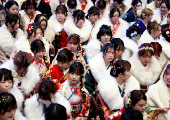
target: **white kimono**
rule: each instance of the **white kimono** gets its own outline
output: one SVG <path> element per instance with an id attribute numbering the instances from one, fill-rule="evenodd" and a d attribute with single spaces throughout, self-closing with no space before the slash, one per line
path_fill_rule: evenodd
<path id="1" fill-rule="evenodd" d="M 162 37 L 159 42 L 161 44 L 162 48 L 162 50 L 167 58 L 170 59 L 170 42 L 169 42 L 163 37 Z"/>

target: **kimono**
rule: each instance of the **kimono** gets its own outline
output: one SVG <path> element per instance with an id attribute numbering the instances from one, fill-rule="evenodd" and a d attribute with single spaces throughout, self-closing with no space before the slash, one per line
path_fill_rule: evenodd
<path id="1" fill-rule="evenodd" d="M 170 58 L 170 46 L 169 48 L 170 43 L 163 37 L 162 37 L 159 42 L 160 43 L 162 47 L 162 50 L 169 61 Z"/>
<path id="2" fill-rule="evenodd" d="M 131 10 L 123 16 L 122 19 L 128 22 L 128 23 L 137 21 L 139 18 L 137 15 L 133 15 L 135 14 L 131 11 L 133 10 Z"/>
<path id="3" fill-rule="evenodd" d="M 145 8 L 148 8 L 152 10 L 153 11 L 155 11 L 157 9 L 155 5 L 155 1 L 153 1 L 145 6 L 147 7 Z"/>
<path id="4" fill-rule="evenodd" d="M 92 6 L 94 6 L 92 1 L 90 0 L 85 0 L 84 3 L 81 4 L 79 0 L 75 0 L 77 1 L 77 8 L 81 8 L 81 10 L 83 10 L 86 15 L 88 11 Z"/>
<path id="5" fill-rule="evenodd" d="M 69 79 L 66 79 L 68 80 L 64 82 L 61 86 L 60 91 L 65 98 L 69 101 L 72 107 L 72 118 L 80 118 L 84 120 L 86 120 L 87 119 L 89 114 L 89 110 L 90 104 L 89 95 L 86 89 L 84 88 L 82 89 L 80 85 L 80 84 L 79 82 L 75 88 L 70 87 L 69 83 Z M 84 100 L 82 99 L 85 99 L 85 102 L 83 102 Z"/>
<path id="6" fill-rule="evenodd" d="M 47 27 L 44 31 L 44 38 L 50 43 L 52 43 L 55 39 L 55 33 L 51 28 L 47 26 Z"/>
<path id="7" fill-rule="evenodd" d="M 139 19 L 135 24 L 136 26 L 141 27 L 142 33 L 143 35 L 143 33 L 146 29 L 146 27 L 141 19 Z"/>

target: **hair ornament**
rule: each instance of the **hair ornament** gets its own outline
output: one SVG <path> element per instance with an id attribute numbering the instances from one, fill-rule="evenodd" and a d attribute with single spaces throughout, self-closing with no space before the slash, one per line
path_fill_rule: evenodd
<path id="1" fill-rule="evenodd" d="M 138 38 L 137 33 L 137 31 L 134 31 L 134 32 L 130 34 L 130 35 L 133 40 L 137 38 Z"/>
<path id="2" fill-rule="evenodd" d="M 170 37 L 170 28 L 167 28 L 167 27 L 163 30 L 167 32 L 166 33 L 167 37 Z"/>
<path id="3" fill-rule="evenodd" d="M 139 51 L 144 50 L 150 50 L 154 51 L 153 47 L 143 47 L 145 46 L 142 47 L 138 49 Z"/>
<path id="4" fill-rule="evenodd" d="M 116 67 L 117 66 L 113 65 L 113 75 L 116 75 Z"/>
<path id="5" fill-rule="evenodd" d="M 48 21 L 46 17 L 45 16 L 41 16 L 38 21 L 39 24 L 44 20 Z"/>
<path id="6" fill-rule="evenodd" d="M 28 26 L 28 27 L 26 31 L 27 31 L 27 34 L 31 34 L 31 30 L 33 30 L 33 26 L 29 25 Z"/>
<path id="7" fill-rule="evenodd" d="M 125 107 L 128 108 L 129 108 L 129 106 L 132 102 L 131 98 L 131 94 L 129 93 L 128 92 L 127 96 L 125 96 L 123 100 L 124 102 Z"/>
<path id="8" fill-rule="evenodd" d="M 3 96 L 2 97 L 2 98 L 0 102 L 0 103 L 4 102 L 5 104 L 6 100 L 8 100 L 8 95 L 7 97 Z"/>

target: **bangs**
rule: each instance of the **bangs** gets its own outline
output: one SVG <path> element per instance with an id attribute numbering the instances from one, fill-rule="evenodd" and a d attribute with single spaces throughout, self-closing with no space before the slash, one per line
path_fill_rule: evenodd
<path id="1" fill-rule="evenodd" d="M 155 53 L 151 50 L 140 50 L 138 53 L 139 56 L 149 56 L 149 53 L 152 57 L 154 54 Z"/>
<path id="2" fill-rule="evenodd" d="M 74 67 L 70 67 L 69 72 L 70 73 L 74 73 L 78 75 L 81 75 L 80 72 L 79 68 L 77 67 L 72 68 Z"/>
<path id="3" fill-rule="evenodd" d="M 79 44 L 80 41 L 77 39 L 73 37 L 69 40 L 68 38 L 68 42 L 69 44 L 73 43 L 75 45 Z"/>
<path id="4" fill-rule="evenodd" d="M 67 56 L 63 53 L 57 55 L 57 59 L 55 60 L 62 62 L 66 62 L 64 63 L 68 62 L 68 56 Z"/>
<path id="5" fill-rule="evenodd" d="M 116 49 L 117 50 L 124 50 L 124 45 L 118 45 Z"/>

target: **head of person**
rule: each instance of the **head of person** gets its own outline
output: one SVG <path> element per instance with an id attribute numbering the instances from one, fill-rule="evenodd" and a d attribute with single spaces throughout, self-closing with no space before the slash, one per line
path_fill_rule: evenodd
<path id="1" fill-rule="evenodd" d="M 79 82 L 82 83 L 82 80 L 84 72 L 84 68 L 82 64 L 83 63 L 78 62 L 74 62 L 70 65 L 69 72 L 69 76 L 70 84 L 72 84 L 77 85 Z"/>
<path id="2" fill-rule="evenodd" d="M 154 21 L 153 22 L 149 22 L 147 26 L 147 29 L 149 33 L 153 38 L 154 36 L 154 39 L 158 37 L 160 37 L 161 33 L 161 25 Z"/>
<path id="3" fill-rule="evenodd" d="M 110 42 L 110 41 L 112 37 L 112 32 L 110 27 L 106 25 L 102 25 L 100 28 L 98 33 L 97 34 L 97 39 L 100 41 L 102 41 L 100 42 L 104 45 L 109 42 Z"/>
<path id="4" fill-rule="evenodd" d="M 116 52 L 116 56 L 117 58 L 121 57 L 124 52 L 124 48 L 125 50 L 124 46 L 124 42 L 119 38 L 113 38 L 111 41 L 111 42 L 114 46 L 114 51 Z"/>
<path id="5" fill-rule="evenodd" d="M 94 6 L 93 6 L 88 10 L 86 18 L 93 24 L 97 21 L 100 16 L 100 12 L 98 8 Z"/>
<path id="6" fill-rule="evenodd" d="M 5 5 L 5 11 L 8 13 L 14 14 L 18 14 L 19 10 L 18 9 L 19 6 L 17 2 L 13 0 L 9 0 Z"/>
<path id="7" fill-rule="evenodd" d="M 136 41 L 140 39 L 142 33 L 141 28 L 135 25 L 133 25 L 129 27 L 126 31 L 126 35 L 128 38 L 133 40 Z"/>
<path id="8" fill-rule="evenodd" d="M 67 45 L 70 51 L 74 53 L 78 50 L 80 50 L 80 43 L 81 45 L 80 40 L 80 36 L 77 34 L 73 34 L 69 36 L 67 41 Z"/>
<path id="9" fill-rule="evenodd" d="M 75 10 L 73 13 L 73 18 L 75 25 L 79 28 L 81 28 L 83 25 L 85 21 L 85 13 L 81 10 Z"/>
<path id="10" fill-rule="evenodd" d="M 7 26 L 9 31 L 12 32 L 17 31 L 19 27 L 20 19 L 18 15 L 16 14 L 12 14 L 10 13 L 6 15 L 5 25 Z"/>
<path id="11" fill-rule="evenodd" d="M 55 13 L 58 21 L 60 22 L 64 21 L 67 16 L 67 9 L 65 5 L 58 5 L 56 8 Z"/>
<path id="12" fill-rule="evenodd" d="M 18 74 L 18 75 L 22 76 L 26 76 L 25 75 L 27 72 L 27 70 L 31 63 L 31 56 L 26 52 L 19 51 L 15 56 L 14 58 L 14 62 L 15 70 Z"/>
<path id="13" fill-rule="evenodd" d="M 5 68 L 1 68 L 0 71 L 0 92 L 7 92 L 12 88 L 13 84 L 13 78 L 11 70 L 9 70 Z"/>
<path id="14" fill-rule="evenodd" d="M 141 45 L 138 50 L 138 55 L 141 62 L 144 66 L 146 66 L 150 63 L 151 63 L 152 56 L 154 55 L 154 50 L 151 44 L 147 43 L 145 43 Z"/>
<path id="15" fill-rule="evenodd" d="M 119 21 L 120 13 L 119 9 L 117 8 L 112 8 L 112 10 L 110 12 L 109 16 L 112 23 L 115 24 Z"/>
<path id="16" fill-rule="evenodd" d="M 154 56 L 158 59 L 160 57 L 162 50 L 162 46 L 157 42 L 152 42 L 151 45 L 153 46 L 154 52 Z"/>
<path id="17" fill-rule="evenodd" d="M 50 79 L 46 78 L 48 79 L 43 79 L 41 83 L 40 82 L 37 88 L 38 90 L 38 101 L 40 102 L 41 100 L 42 103 L 50 105 L 50 104 L 52 101 L 54 97 L 56 92 L 56 88 L 55 83 L 53 83 Z"/>
<path id="18" fill-rule="evenodd" d="M 155 2 L 156 9 L 157 8 L 161 7 L 160 6 L 160 2 L 161 4 L 162 0 L 154 0 Z"/>
<path id="19" fill-rule="evenodd" d="M 29 24 L 27 30 L 26 30 L 28 35 L 28 39 L 33 39 L 31 40 L 40 39 L 41 40 L 44 35 L 44 31 L 42 27 L 38 24 L 36 23 L 31 23 L 33 24 Z"/>
<path id="20" fill-rule="evenodd" d="M 56 59 L 57 61 L 57 63 L 59 67 L 61 70 L 65 70 L 69 68 L 73 59 L 73 55 L 74 55 L 71 51 L 66 48 L 65 48 L 60 51 L 59 52 Z"/>
<path id="21" fill-rule="evenodd" d="M 137 9 L 138 10 L 142 7 L 142 3 L 141 0 L 133 0 L 132 2 L 132 6 L 133 12 L 137 13 Z"/>
<path id="22" fill-rule="evenodd" d="M 103 0 L 98 0 L 97 4 L 96 2 L 96 7 L 99 9 L 100 13 L 103 13 L 106 7 L 106 2 Z"/>
<path id="23" fill-rule="evenodd" d="M 67 120 L 67 116 L 66 109 L 65 107 L 59 104 L 55 103 L 51 103 L 49 107 L 46 109 L 45 114 L 45 120 Z"/>
<path id="24" fill-rule="evenodd" d="M 48 21 L 47 23 L 48 20 L 46 16 L 42 14 L 38 14 L 35 19 L 34 22 L 35 23 L 39 24 L 43 29 L 44 31 L 47 27 L 47 25 Z"/>
<path id="25" fill-rule="evenodd" d="M 165 0 L 161 0 L 163 1 L 160 3 L 160 8 L 161 14 L 166 15 L 168 13 L 169 7 L 169 1 Z"/>
<path id="26" fill-rule="evenodd" d="M 113 2 L 116 8 L 121 8 L 123 5 L 123 0 L 112 0 L 115 2 Z"/>
<path id="27" fill-rule="evenodd" d="M 167 24 L 169 24 L 170 26 L 170 13 L 168 13 L 167 18 Z"/>
<path id="28" fill-rule="evenodd" d="M 69 10 L 71 10 L 72 13 L 76 8 L 77 6 L 77 1 L 75 0 L 67 0 L 67 5 L 69 8 Z"/>
<path id="29" fill-rule="evenodd" d="M 152 22 L 151 21 L 153 15 L 153 11 L 151 9 L 147 8 L 146 8 L 144 9 L 143 9 L 141 13 L 140 17 L 143 21 L 144 19 L 148 22 Z"/>
<path id="30" fill-rule="evenodd" d="M 170 87 L 170 65 L 169 63 L 166 67 L 166 68 L 163 75 L 163 79 L 167 86 Z"/>
<path id="31" fill-rule="evenodd" d="M 169 42 L 170 42 L 170 29 L 168 28 L 164 29 L 164 30 L 162 34 L 163 37 Z"/>
<path id="32" fill-rule="evenodd" d="M 110 75 L 117 78 L 118 76 L 121 80 L 125 80 L 124 81 L 130 78 L 131 74 L 130 68 L 131 70 L 131 65 L 128 61 L 124 60 L 117 60 L 113 65 L 113 67 L 110 72 Z"/>
<path id="33" fill-rule="evenodd" d="M 137 110 L 133 109 L 129 109 L 127 113 L 127 111 L 123 112 L 122 116 L 121 114 L 121 119 L 119 120 L 143 120 L 143 114 Z"/>
<path id="34" fill-rule="evenodd" d="M 36 9 L 36 4 L 35 0 L 26 0 L 26 2 L 22 4 L 24 4 L 24 9 L 27 15 L 32 16 L 34 12 Z"/>
<path id="35" fill-rule="evenodd" d="M 115 53 L 114 48 L 114 46 L 110 43 L 106 43 L 103 47 L 103 57 L 105 62 L 113 64 L 112 63 L 112 62 L 114 58 Z"/>
<path id="36" fill-rule="evenodd" d="M 17 108 L 17 105 L 15 97 L 10 93 L 5 92 L 1 92 L 0 95 L 0 102 L 1 100 L 0 105 L 0 119 L 3 120 L 14 120 L 14 116 Z"/>

